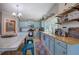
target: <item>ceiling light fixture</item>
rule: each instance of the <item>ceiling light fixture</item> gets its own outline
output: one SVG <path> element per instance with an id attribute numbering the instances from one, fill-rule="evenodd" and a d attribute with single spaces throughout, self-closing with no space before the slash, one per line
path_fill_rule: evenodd
<path id="1" fill-rule="evenodd" d="M 13 16 L 16 17 L 21 17 L 22 15 L 21 11 L 20 13 L 19 10 L 19 5 L 16 5 L 17 11 L 12 13 Z"/>

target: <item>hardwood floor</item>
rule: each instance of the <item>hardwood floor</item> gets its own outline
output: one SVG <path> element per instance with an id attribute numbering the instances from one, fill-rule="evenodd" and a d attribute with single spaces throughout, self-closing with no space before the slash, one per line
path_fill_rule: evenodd
<path id="1" fill-rule="evenodd" d="M 36 48 L 35 46 L 36 50 L 36 55 L 48 55 L 48 51 L 43 44 L 43 43 L 40 39 L 36 39 L 36 44 L 35 42 L 36 46 L 35 44 Z"/>

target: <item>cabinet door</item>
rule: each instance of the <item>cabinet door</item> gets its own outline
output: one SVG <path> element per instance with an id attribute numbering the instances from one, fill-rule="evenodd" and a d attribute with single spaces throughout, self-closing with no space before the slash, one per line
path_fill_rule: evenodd
<path id="1" fill-rule="evenodd" d="M 45 40 L 44 38 L 45 44 L 49 49 L 49 40 L 50 40 L 48 35 L 45 35 Z"/>
<path id="2" fill-rule="evenodd" d="M 54 38 L 51 38 L 50 40 L 50 44 L 49 48 L 50 46 L 49 50 L 52 52 L 50 53 L 54 55 L 55 50 L 54 52 Z"/>
<path id="3" fill-rule="evenodd" d="M 79 44 L 75 44 L 77 45 L 68 45 L 68 46 L 67 49 L 68 47 L 67 54 L 70 55 L 79 55 Z"/>
<path id="4" fill-rule="evenodd" d="M 59 45 L 55 42 L 55 55 L 66 55 L 66 49 Z"/>
<path id="5" fill-rule="evenodd" d="M 65 11 L 66 11 L 75 6 L 77 4 L 75 3 L 67 3 L 65 6 L 64 12 Z"/>
<path id="6" fill-rule="evenodd" d="M 41 40 L 45 39 L 44 38 L 44 34 L 42 32 L 41 34 Z"/>
<path id="7" fill-rule="evenodd" d="M 60 3 L 59 5 L 59 9 L 58 14 L 60 14 L 65 11 L 69 10 L 69 9 L 77 4 L 78 3 Z"/>

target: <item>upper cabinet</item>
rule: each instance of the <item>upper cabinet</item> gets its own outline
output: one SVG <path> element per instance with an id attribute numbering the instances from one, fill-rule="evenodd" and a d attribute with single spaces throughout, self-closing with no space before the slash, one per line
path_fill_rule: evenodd
<path id="1" fill-rule="evenodd" d="M 77 4 L 75 3 L 64 3 L 64 11 L 69 9 L 75 6 Z"/>
<path id="2" fill-rule="evenodd" d="M 59 7 L 58 14 L 61 14 L 69 10 L 73 7 L 77 5 L 77 3 L 62 3 L 58 5 L 60 6 Z"/>
<path id="3" fill-rule="evenodd" d="M 60 5 L 59 3 L 59 8 L 57 16 L 59 19 L 58 20 L 59 24 L 63 24 L 69 22 L 75 21 L 79 21 L 79 4 L 77 3 L 61 3 Z"/>

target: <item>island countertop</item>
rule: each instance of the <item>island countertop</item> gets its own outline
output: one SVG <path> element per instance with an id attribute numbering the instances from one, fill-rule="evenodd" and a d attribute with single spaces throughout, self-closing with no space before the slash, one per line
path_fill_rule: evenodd
<path id="1" fill-rule="evenodd" d="M 26 37 L 27 33 L 28 32 L 23 33 L 25 32 L 21 32 L 16 35 L 18 36 L 6 38 L 1 38 L 0 36 L 0 53 L 2 51 L 6 51 L 17 50 L 20 45 Z"/>
<path id="2" fill-rule="evenodd" d="M 78 39 L 71 37 L 67 37 L 59 36 L 52 34 L 51 34 L 47 32 L 42 32 L 44 33 L 55 38 L 56 39 L 64 42 L 68 44 L 75 45 L 75 44 L 79 44 L 79 39 Z"/>

